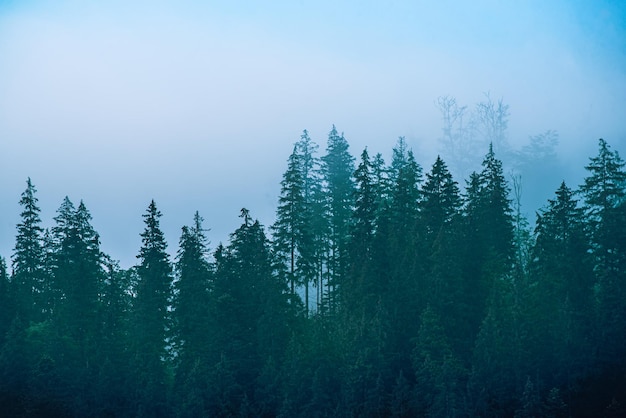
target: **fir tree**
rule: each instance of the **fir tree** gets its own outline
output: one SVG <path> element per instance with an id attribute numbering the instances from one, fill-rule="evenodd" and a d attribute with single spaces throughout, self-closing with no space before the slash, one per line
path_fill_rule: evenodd
<path id="1" fill-rule="evenodd" d="M 304 224 L 304 183 L 302 175 L 300 158 L 295 145 L 294 149 L 288 160 L 288 167 L 281 182 L 281 193 L 276 215 L 277 219 L 272 228 L 273 232 L 275 252 L 285 267 L 285 271 L 292 295 L 295 295 L 296 285 L 296 262 Z"/>
<path id="2" fill-rule="evenodd" d="M 217 326 L 212 334 L 216 356 L 215 361 L 223 361 L 222 356 L 226 353 L 229 362 L 238 366 L 233 376 L 234 382 L 251 399 L 254 395 L 254 384 L 267 360 L 271 357 L 275 359 L 282 359 L 289 336 L 287 327 L 293 314 L 294 307 L 287 303 L 287 289 L 274 273 L 269 243 L 259 222 L 251 219 L 247 209 L 242 209 L 243 223 L 232 235 L 228 248 L 218 247 L 215 257 L 217 264 L 212 299 L 211 321 Z M 228 323 L 229 327 L 222 327 L 223 323 Z"/>
<path id="3" fill-rule="evenodd" d="M 378 279 L 381 288 L 385 289 L 382 299 L 383 308 L 389 315 L 389 321 L 392 326 L 388 331 L 388 337 L 394 350 L 391 361 L 394 374 L 410 362 L 412 346 L 411 340 L 417 332 L 417 322 L 409 318 L 417 318 L 424 307 L 424 294 L 420 288 L 420 281 L 424 276 L 424 254 L 418 250 L 417 222 L 418 204 L 420 197 L 421 168 L 415 160 L 412 150 L 408 149 L 404 138 L 400 138 L 393 151 L 393 158 L 389 169 L 391 186 L 389 203 L 379 218 L 375 241 L 376 251 L 376 273 L 383 273 Z"/>
<path id="4" fill-rule="evenodd" d="M 22 206 L 21 221 L 17 226 L 16 243 L 12 259 L 13 267 L 12 282 L 16 290 L 16 296 L 20 310 L 20 315 L 25 322 L 42 320 L 46 317 L 45 294 L 45 285 L 43 271 L 43 249 L 42 238 L 43 230 L 41 226 L 40 211 L 36 194 L 36 188 L 28 177 L 26 190 L 22 194 L 19 204 Z"/>
<path id="5" fill-rule="evenodd" d="M 332 309 L 336 302 L 335 297 L 335 291 L 345 277 L 348 266 L 348 244 L 351 215 L 353 210 L 354 182 L 353 178 L 354 168 L 354 159 L 349 152 L 349 145 L 343 135 L 339 135 L 334 125 L 328 136 L 326 155 L 322 157 L 322 169 L 328 205 L 329 240 L 329 257 L 327 261 L 328 272 L 327 295 L 329 307 Z"/>
<path id="6" fill-rule="evenodd" d="M 304 297 L 306 313 L 310 311 L 310 284 L 316 285 L 321 277 L 318 266 L 322 261 L 324 253 L 322 240 L 325 232 L 324 217 L 324 206 L 320 197 L 321 191 L 321 180 L 319 159 L 316 155 L 318 147 L 309 136 L 305 129 L 297 145 L 300 156 L 303 187 L 302 230 L 300 234 L 299 252 L 300 256 L 297 261 L 297 268 L 304 286 L 305 293 Z"/>
<path id="7" fill-rule="evenodd" d="M 355 309 L 354 302 L 367 306 L 372 302 L 372 298 L 380 298 L 375 289 L 375 284 L 370 281 L 375 279 L 368 274 L 368 270 L 371 266 L 371 250 L 375 229 L 375 220 L 376 212 L 373 180 L 371 171 L 372 167 L 366 148 L 361 155 L 361 160 L 354 174 L 356 182 L 355 197 L 355 206 L 351 228 L 349 251 L 350 257 L 350 270 L 346 281 L 339 291 L 342 296 L 342 303 L 350 304 L 351 299 L 353 304 L 344 308 L 349 309 Z"/>
<path id="8" fill-rule="evenodd" d="M 485 315 L 488 299 L 496 287 L 496 281 L 501 280 L 509 273 L 513 258 L 514 230 L 509 188 L 503 174 L 502 163 L 496 158 L 491 146 L 482 163 L 483 168 L 480 174 L 473 173 L 470 177 L 466 192 L 464 212 L 464 246 L 465 252 L 462 263 L 467 304 L 472 308 L 466 315 L 468 321 L 467 338 L 471 339 Z"/>
<path id="9" fill-rule="evenodd" d="M 421 191 L 422 197 L 419 203 L 420 215 L 420 221 L 425 233 L 424 239 L 428 244 L 432 243 L 443 228 L 449 229 L 453 220 L 459 213 L 461 205 L 461 201 L 457 184 L 453 179 L 445 164 L 442 159 L 438 156 L 432 168 L 431 172 L 426 174 L 426 181 Z"/>
<path id="10" fill-rule="evenodd" d="M 152 200 L 144 216 L 145 229 L 141 234 L 142 246 L 137 257 L 140 262 L 137 267 L 138 283 L 136 287 L 136 299 L 134 305 L 134 345 L 140 384 L 138 413 L 149 415 L 163 415 L 167 413 L 165 401 L 166 379 L 164 362 L 168 355 L 166 338 L 168 337 L 169 309 L 168 311 L 172 278 L 172 269 L 167 252 L 167 244 L 160 228 L 160 222 L 161 212 L 157 210 L 156 203 Z"/>
<path id="11" fill-rule="evenodd" d="M 192 364 L 203 357 L 208 333 L 207 326 L 208 316 L 209 290 L 211 283 L 211 269 L 206 257 L 208 251 L 207 242 L 202 225 L 202 218 L 197 211 L 194 216 L 194 223 L 192 227 L 183 226 L 176 265 L 177 280 L 175 284 L 175 296 L 173 302 L 174 309 L 173 314 L 177 333 L 176 338 L 183 370 L 188 370 Z"/>
<path id="12" fill-rule="evenodd" d="M 467 306 L 462 278 L 462 271 L 459 255 L 462 251 L 461 244 L 461 200 L 458 187 L 442 158 L 438 156 L 431 170 L 426 176 L 426 180 L 421 191 L 422 197 L 420 201 L 417 232 L 419 236 L 418 248 L 425 258 L 424 277 L 420 279 L 421 286 L 419 291 L 426 303 L 441 318 L 441 322 L 449 336 L 449 340 L 462 358 L 466 358 L 470 348 L 469 344 L 462 336 L 467 325 L 465 315 Z"/>
<path id="13" fill-rule="evenodd" d="M 396 145 L 393 150 L 393 157 L 390 168 L 391 194 L 391 212 L 390 216 L 393 227 L 398 231 L 406 232 L 409 236 L 414 230 L 417 217 L 418 207 L 418 202 L 420 198 L 419 186 L 422 178 L 422 169 L 416 161 L 412 150 L 408 148 L 404 138 L 400 137 Z"/>
<path id="14" fill-rule="evenodd" d="M 320 181 L 318 173 L 318 163 L 315 154 L 318 145 L 313 143 L 305 129 L 300 140 L 295 145 L 293 151 L 288 160 L 288 167 L 281 182 L 281 194 L 276 215 L 277 219 L 272 228 L 274 239 L 274 248 L 281 265 L 285 266 L 281 270 L 290 286 L 293 298 L 299 285 L 304 287 L 304 299 L 306 312 L 309 312 L 309 292 L 311 283 L 316 285 L 320 278 L 318 268 L 322 254 L 320 246 L 323 225 L 319 222 L 323 215 L 322 211 L 317 199 L 320 188 Z"/>
<path id="15" fill-rule="evenodd" d="M 606 141 L 599 139 L 599 154 L 590 160 L 589 165 L 585 167 L 590 173 L 580 188 L 585 200 L 587 218 L 590 230 L 595 269 L 598 310 L 598 323 L 596 328 L 599 332 L 598 338 L 601 342 L 598 347 L 603 362 L 613 363 L 618 358 L 624 358 L 626 343 L 626 204 L 626 177 L 625 164 L 617 151 L 612 151 Z"/>
<path id="16" fill-rule="evenodd" d="M 594 280 L 588 242 L 582 209 L 578 207 L 573 191 L 562 182 L 556 193 L 555 199 L 548 200 L 548 206 L 538 213 L 535 230 L 535 244 L 532 250 L 532 261 L 530 265 L 533 291 L 532 313 L 536 315 L 532 320 L 532 334 L 538 338 L 530 349 L 538 352 L 531 358 L 544 360 L 536 367 L 548 375 L 573 378 L 577 373 L 585 369 L 584 353 L 590 350 L 586 336 L 592 332 L 593 324 L 590 320 L 593 316 L 593 290 Z M 538 344 L 538 341 L 550 341 L 551 353 L 546 355 Z"/>
<path id="17" fill-rule="evenodd" d="M 60 209 L 57 218 L 56 237 L 56 248 L 54 254 L 54 281 L 59 297 L 56 306 L 55 316 L 57 323 L 71 335 L 83 344 L 95 337 L 99 306 L 99 297 L 103 280 L 102 257 L 99 246 L 99 237 L 91 225 L 91 215 L 82 201 L 74 212 L 73 206 L 67 197 Z"/>

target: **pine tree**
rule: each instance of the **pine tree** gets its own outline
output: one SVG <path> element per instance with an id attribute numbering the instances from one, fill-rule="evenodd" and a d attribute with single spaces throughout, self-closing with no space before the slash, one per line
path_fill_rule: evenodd
<path id="1" fill-rule="evenodd" d="M 458 187 L 451 174 L 442 159 L 438 156 L 432 168 L 431 172 L 426 174 L 426 181 L 421 191 L 422 197 L 419 203 L 420 215 L 420 222 L 425 233 L 424 239 L 430 247 L 442 229 L 449 229 L 456 215 L 458 215 L 461 207 L 461 201 Z"/>
<path id="2" fill-rule="evenodd" d="M 599 139 L 599 151 L 598 156 L 590 159 L 590 164 L 584 168 L 591 173 L 585 179 L 584 184 L 579 187 L 585 198 L 589 220 L 591 221 L 594 234 L 594 243 L 600 247 L 604 244 L 603 239 L 603 234 L 607 233 L 605 225 L 613 210 L 624 202 L 626 195 L 625 185 L 626 181 L 626 173 L 624 169 L 625 164 L 617 151 L 612 151 L 606 141 Z"/>
<path id="3" fill-rule="evenodd" d="M 424 277 L 424 255 L 418 250 L 417 221 L 420 192 L 419 187 L 422 175 L 422 170 L 415 160 L 412 150 L 408 149 L 404 138 L 400 138 L 393 150 L 393 156 L 389 170 L 391 187 L 389 203 L 379 218 L 375 241 L 376 251 L 376 262 L 378 266 L 374 267 L 376 273 L 383 273 L 380 277 L 381 288 L 386 289 L 382 298 L 383 310 L 389 313 L 389 323 L 393 325 L 388 331 L 389 346 L 393 348 L 390 360 L 392 370 L 395 374 L 409 363 L 412 347 L 411 339 L 416 335 L 418 326 L 412 318 L 417 318 L 424 307 L 424 300 L 419 281 Z"/>
<path id="4" fill-rule="evenodd" d="M 300 255 L 296 263 L 304 286 L 305 309 L 308 314 L 310 307 L 310 284 L 316 285 L 322 278 L 318 268 L 324 257 L 323 238 L 325 230 L 324 208 L 323 201 L 320 197 L 322 190 L 319 158 L 316 156 L 318 145 L 312 141 L 305 129 L 297 145 L 300 156 L 303 186 L 302 190 L 303 196 L 302 229 L 300 235 L 299 251 Z M 320 286 L 317 286 L 319 295 Z"/>
<path id="5" fill-rule="evenodd" d="M 381 214 L 389 202 L 391 191 L 391 183 L 389 177 L 389 170 L 381 154 L 377 153 L 372 160 L 371 167 L 372 179 L 374 191 L 376 211 L 376 219 L 380 218 Z"/>
<path id="6" fill-rule="evenodd" d="M 578 207 L 573 191 L 562 182 L 556 193 L 556 198 L 548 200 L 548 206 L 538 213 L 535 230 L 535 244 L 532 250 L 532 261 L 530 265 L 533 292 L 532 313 L 536 315 L 532 320 L 532 333 L 537 339 L 530 349 L 538 351 L 531 358 L 544 361 L 537 365 L 537 369 L 549 376 L 559 376 L 562 380 L 566 375 L 572 378 L 578 373 L 584 370 L 589 359 L 584 360 L 583 353 L 591 351 L 586 338 L 592 332 L 593 322 L 589 319 L 593 317 L 592 297 L 594 281 L 587 237 L 582 209 Z M 545 343 L 554 348 L 548 353 L 541 349 Z"/>
<path id="7" fill-rule="evenodd" d="M 409 236 L 414 230 L 417 217 L 418 207 L 418 202 L 420 198 L 419 186 L 422 178 L 422 169 L 417 163 L 411 149 L 408 149 L 405 139 L 401 136 L 393 150 L 393 157 L 390 168 L 391 194 L 391 212 L 390 216 L 393 227 L 398 231 L 406 232 Z"/>
<path id="8" fill-rule="evenodd" d="M 462 272 L 459 254 L 463 251 L 460 245 L 461 209 L 461 200 L 458 186 L 441 158 L 437 157 L 431 171 L 426 174 L 426 180 L 421 191 L 422 197 L 419 203 L 418 229 L 419 239 L 418 248 L 425 258 L 424 276 L 421 280 L 420 292 L 425 302 L 441 319 L 442 324 L 450 337 L 450 342 L 458 350 L 462 350 L 466 355 L 470 348 L 467 341 L 462 336 L 467 325 L 464 314 L 467 308 L 462 280 Z"/>
<path id="9" fill-rule="evenodd" d="M 164 362 L 168 354 L 166 347 L 168 334 L 169 314 L 168 310 L 172 277 L 172 269 L 167 252 L 167 244 L 160 228 L 160 222 L 161 212 L 157 210 L 156 203 L 152 200 L 144 216 L 145 229 L 141 234 L 142 246 L 137 257 L 140 262 L 137 267 L 138 283 L 136 287 L 136 299 L 134 305 L 134 349 L 136 357 L 138 376 L 141 387 L 137 387 L 139 399 L 139 413 L 150 415 L 166 415 L 165 392 L 166 385 L 165 366 Z"/>
<path id="10" fill-rule="evenodd" d="M 87 339 L 93 343 L 97 327 L 99 304 L 99 297 L 103 279 L 102 256 L 99 246 L 99 237 L 91 225 L 91 215 L 82 201 L 77 209 L 73 210 L 72 204 L 67 197 L 59 210 L 59 215 L 55 218 L 57 225 L 54 230 L 55 238 L 54 266 L 53 271 L 55 287 L 58 295 L 54 316 L 58 325 L 65 330 L 82 344 L 87 344 Z"/>
<path id="11" fill-rule="evenodd" d="M 594 257 L 598 311 L 598 349 L 603 362 L 613 363 L 617 358 L 624 358 L 626 343 L 626 185 L 625 164 L 617 151 L 612 151 L 606 141 L 600 138 L 598 156 L 590 159 L 590 163 L 586 168 L 590 173 L 580 188 L 585 200 L 587 217 L 590 228 L 592 251 Z"/>
<path id="12" fill-rule="evenodd" d="M 393 157 L 390 168 L 390 178 L 391 184 L 390 199 L 385 216 L 390 228 L 388 238 L 389 254 L 393 257 L 390 261 L 394 269 L 392 273 L 396 279 L 407 278 L 417 272 L 417 266 L 422 260 L 418 257 L 422 254 L 417 254 L 416 229 L 419 206 L 420 194 L 419 186 L 422 178 L 422 170 L 415 160 L 412 150 L 408 149 L 405 140 L 401 137 L 393 150 Z M 406 293 L 407 288 L 401 292 Z"/>
<path id="13" fill-rule="evenodd" d="M 177 280 L 175 284 L 175 296 L 173 300 L 173 310 L 174 321 L 177 333 L 176 338 L 182 371 L 188 370 L 197 361 L 205 357 L 206 341 L 208 331 L 207 327 L 208 315 L 209 291 L 211 283 L 211 269 L 207 259 L 208 246 L 202 225 L 202 218 L 197 211 L 194 216 L 194 223 L 192 227 L 183 226 L 176 266 Z"/>
<path id="14" fill-rule="evenodd" d="M 375 231 L 376 209 L 375 204 L 376 200 L 375 191 L 375 186 L 372 177 L 372 167 L 367 150 L 366 148 L 362 153 L 360 162 L 354 174 L 356 185 L 355 193 L 354 220 L 351 225 L 352 229 L 351 238 L 351 249 L 355 254 L 367 259 L 370 248 L 372 238 Z"/>
<path id="15" fill-rule="evenodd" d="M 483 168 L 480 174 L 472 173 L 466 191 L 464 213 L 464 228 L 463 247 L 465 251 L 462 264 L 467 304 L 471 309 L 466 315 L 468 321 L 467 338 L 472 341 L 480 323 L 485 316 L 489 296 L 493 293 L 496 281 L 501 280 L 509 273 L 512 265 L 514 252 L 514 230 L 509 188 L 503 174 L 502 163 L 496 158 L 491 146 L 482 163 Z"/>
<path id="16" fill-rule="evenodd" d="M 320 221 L 323 216 L 322 208 L 318 201 L 320 185 L 318 162 L 315 156 L 317 145 L 311 141 L 306 129 L 300 139 L 295 145 L 293 151 L 288 160 L 288 167 L 281 182 L 281 193 L 276 215 L 277 219 L 272 227 L 274 242 L 274 249 L 282 267 L 280 271 L 285 275 L 291 289 L 292 297 L 296 296 L 296 289 L 301 286 L 304 288 L 305 311 L 309 313 L 309 294 L 311 284 L 317 285 L 320 280 L 319 266 L 322 255 L 321 244 L 321 236 L 323 232 L 323 225 Z"/>
<path id="17" fill-rule="evenodd" d="M 41 226 L 40 209 L 37 204 L 38 200 L 36 196 L 37 190 L 28 177 L 26 190 L 22 193 L 20 203 L 23 209 L 20 215 L 22 220 L 17 226 L 16 243 L 12 259 L 13 267 L 12 282 L 16 290 L 16 296 L 20 310 L 20 315 L 25 322 L 42 320 L 46 317 L 45 294 L 45 285 L 43 271 L 43 253 L 42 238 L 43 230 Z"/>
<path id="18" fill-rule="evenodd" d="M 491 145 L 483 163 L 483 169 L 480 175 L 481 186 L 479 200 L 480 207 L 479 212 L 485 222 L 483 230 L 486 247 L 498 260 L 505 272 L 509 264 L 513 250 L 513 222 L 511 204 L 509 197 L 510 190 L 503 174 L 502 162 L 496 158 Z"/>
<path id="19" fill-rule="evenodd" d="M 247 209 L 242 209 L 243 223 L 232 235 L 228 248 L 219 247 L 215 254 L 216 264 L 215 278 L 212 296 L 211 322 L 215 325 L 212 336 L 215 353 L 214 363 L 223 362 L 223 355 L 227 356 L 229 364 L 234 364 L 238 367 L 233 372 L 233 382 L 251 399 L 254 395 L 254 383 L 269 358 L 282 359 L 289 336 L 288 327 L 293 317 L 293 310 L 297 308 L 288 304 L 286 285 L 274 274 L 270 247 L 260 222 L 252 220 Z"/>
<path id="20" fill-rule="evenodd" d="M 327 208 L 328 212 L 329 234 L 328 240 L 329 244 L 329 256 L 327 262 L 328 273 L 327 292 L 327 304 L 331 310 L 335 305 L 335 291 L 347 274 L 348 262 L 348 245 L 351 216 L 354 204 L 353 199 L 355 186 L 353 176 L 354 170 L 354 159 L 349 152 L 349 145 L 343 135 L 339 135 L 334 125 L 328 136 L 326 155 L 322 157 L 322 170 L 328 204 Z"/>
<path id="21" fill-rule="evenodd" d="M 304 224 L 303 218 L 304 214 L 304 183 L 302 175 L 300 157 L 297 151 L 297 145 L 288 159 L 288 167 L 281 182 L 281 194 L 276 215 L 277 219 L 272 228 L 273 232 L 275 252 L 285 267 L 285 271 L 292 295 L 295 295 L 296 287 L 296 261 L 298 257 L 298 251 Z"/>
<path id="22" fill-rule="evenodd" d="M 361 155 L 361 160 L 354 174 L 356 182 L 355 197 L 355 207 L 351 226 L 349 252 L 350 268 L 346 281 L 342 287 L 338 289 L 342 302 L 351 305 L 344 308 L 351 310 L 355 308 L 354 303 L 367 306 L 381 296 L 375 291 L 376 285 L 371 282 L 374 278 L 369 275 L 368 270 L 371 266 L 371 252 L 375 228 L 376 207 L 375 206 L 374 185 L 371 172 L 372 168 L 366 148 Z"/>

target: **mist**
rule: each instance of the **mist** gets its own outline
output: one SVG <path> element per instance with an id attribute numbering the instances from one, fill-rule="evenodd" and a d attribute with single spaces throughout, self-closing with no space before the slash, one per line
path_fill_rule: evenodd
<path id="1" fill-rule="evenodd" d="M 621 150 L 626 140 L 622 113 L 626 96 L 624 14 L 617 5 L 601 1 L 592 5 L 531 2 L 513 6 L 488 1 L 474 7 L 447 1 L 437 6 L 399 2 L 387 5 L 321 2 L 313 6 L 280 2 L 261 8 L 250 3 L 237 8 L 188 2 L 175 6 L 160 2 L 130 6 L 122 2 L 86 6 L 76 2 L 3 3 L 0 8 L 0 140 L 2 144 L 0 254 L 10 257 L 19 213 L 18 201 L 28 176 L 38 188 L 45 226 L 51 226 L 56 210 L 66 194 L 75 202 L 85 200 L 106 251 L 130 267 L 140 243 L 141 215 L 153 197 L 164 214 L 163 227 L 172 248 L 196 209 L 205 217 L 212 245 L 225 240 L 238 223 L 237 212 L 244 205 L 267 226 L 273 221 L 280 180 L 291 147 L 305 128 L 324 151 L 327 134 L 334 123 L 345 135 L 355 156 L 366 146 L 388 156 L 398 137 L 404 136 L 422 166 L 429 167 L 438 153 L 446 160 L 446 150 L 441 148 L 442 122 L 436 98 L 448 95 L 471 108 L 488 94 L 509 104 L 510 118 L 506 137 L 512 148 L 522 148 L 530 136 L 554 129 L 559 135 L 558 157 L 565 167 L 575 167 L 563 174 L 574 183 L 582 178 L 581 168 L 594 150 L 596 138 L 604 137 Z"/>
<path id="2" fill-rule="evenodd" d="M 435 5 L 422 1 L 210 2 L 205 1 L 0 1 L 0 416 L 516 416 L 626 416 L 626 164 L 619 154 L 626 152 L 626 6 L 611 1 L 439 2 Z"/>

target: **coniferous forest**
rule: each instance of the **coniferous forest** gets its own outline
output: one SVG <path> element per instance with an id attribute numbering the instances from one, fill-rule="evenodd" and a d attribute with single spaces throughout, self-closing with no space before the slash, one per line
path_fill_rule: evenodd
<path id="1" fill-rule="evenodd" d="M 104 253 L 86 205 L 64 198 L 50 228 L 43 228 L 35 184 L 28 179 L 20 202 L 21 211 L 13 253 L 0 260 L 0 410 L 1 416 L 154 417 L 228 416 L 297 417 L 355 416 L 440 417 L 509 416 L 514 417 L 626 416 L 626 172 L 620 154 L 601 138 L 580 185 L 561 184 L 530 221 L 520 213 L 518 198 L 493 145 L 485 148 L 483 160 L 466 179 L 454 179 L 443 157 L 422 168 L 402 137 L 394 148 L 389 164 L 366 148 L 355 159 L 345 138 L 333 127 L 323 153 L 305 130 L 289 156 L 279 190 L 275 222 L 266 228 L 246 209 L 240 210 L 241 223 L 227 242 L 210 249 L 202 215 L 196 212 L 175 243 L 168 243 L 160 227 L 161 213 L 153 200 L 147 207 L 136 265 L 126 270 Z"/>

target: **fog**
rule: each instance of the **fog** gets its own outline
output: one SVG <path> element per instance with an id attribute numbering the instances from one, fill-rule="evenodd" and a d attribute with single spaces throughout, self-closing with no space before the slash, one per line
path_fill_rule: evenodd
<path id="1" fill-rule="evenodd" d="M 66 194 L 77 204 L 82 198 L 92 214 L 94 227 L 101 235 L 102 249 L 128 268 L 140 248 L 141 216 L 153 198 L 163 214 L 162 225 L 172 253 L 176 250 L 181 226 L 189 224 L 196 209 L 204 217 L 212 249 L 238 226 L 238 209 L 246 207 L 267 226 L 273 221 L 281 176 L 293 144 L 306 128 L 324 153 L 327 135 L 334 123 L 345 135 L 355 156 L 365 147 L 388 156 L 398 137 L 403 135 L 426 171 L 439 152 L 446 161 L 446 149 L 441 149 L 442 123 L 436 99 L 448 94 L 470 108 L 485 98 L 485 92 L 509 105 L 510 115 L 507 138 L 513 148 L 521 148 L 531 136 L 553 129 L 559 133 L 558 155 L 560 171 L 546 181 L 554 191 L 563 178 L 575 186 L 579 185 L 587 159 L 596 153 L 597 138 L 603 137 L 616 149 L 626 153 L 626 9 L 612 2 L 531 1 L 513 5 L 498 1 L 465 2 L 386 2 L 274 2 L 270 5 L 237 2 L 237 6 L 206 5 L 202 2 L 138 2 L 133 6 L 115 1 L 92 5 L 74 1 L 0 2 L 0 255 L 10 258 L 20 211 L 18 201 L 29 176 L 37 188 L 44 226 L 52 226 L 55 212 Z M 530 218 L 537 208 L 527 207 Z"/>

